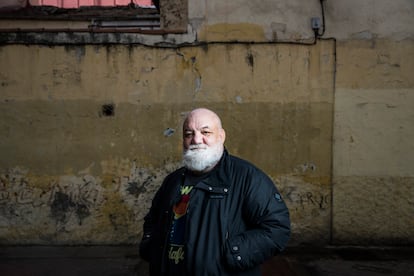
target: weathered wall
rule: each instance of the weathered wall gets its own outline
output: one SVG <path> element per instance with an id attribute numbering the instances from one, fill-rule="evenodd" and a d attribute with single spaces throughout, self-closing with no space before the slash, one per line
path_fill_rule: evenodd
<path id="1" fill-rule="evenodd" d="M 339 54 L 338 65 L 342 69 L 338 71 L 337 86 L 335 93 L 335 130 L 333 202 L 333 235 L 336 243 L 371 243 L 404 244 L 414 241 L 414 119 L 414 82 L 412 76 L 414 68 L 413 41 L 403 41 L 393 42 L 385 40 L 376 40 L 374 44 L 372 41 L 356 41 L 340 43 L 338 49 Z"/>
<path id="2" fill-rule="evenodd" d="M 179 165 L 181 126 L 183 115 L 193 107 L 206 106 L 213 108 L 221 115 L 228 134 L 227 146 L 231 152 L 251 160 L 270 174 L 279 184 L 292 211 L 295 233 L 307 239 L 326 239 L 329 233 L 331 144 L 333 93 L 333 42 L 327 41 L 314 46 L 260 45 L 220 45 L 174 49 L 150 49 L 140 46 L 74 46 L 70 47 L 16 46 L 5 46 L 0 49 L 2 87 L 1 105 L 4 115 L 1 119 L 1 205 L 0 237 L 2 243 L 127 243 L 138 242 L 142 220 L 156 188 L 167 173 Z M 112 116 L 102 108 L 112 104 L 114 108 Z"/>
<path id="3" fill-rule="evenodd" d="M 320 1 L 201 1 L 188 0 L 188 34 L 155 35 L 117 34 L 9 34 L 0 36 L 1 41 L 12 39 L 18 44 L 28 37 L 32 40 L 28 45 L 5 44 L 0 49 L 0 102 L 2 113 L 0 120 L 0 244 L 91 244 L 135 243 L 140 239 L 141 224 L 154 192 L 166 174 L 180 165 L 180 126 L 185 113 L 195 107 L 206 106 L 216 110 L 222 117 L 227 133 L 226 145 L 230 152 L 250 160 L 266 171 L 278 185 L 291 211 L 293 232 L 291 243 L 401 244 L 414 243 L 414 164 L 414 87 L 412 77 L 414 62 L 414 4 L 409 0 L 324 1 L 326 22 L 324 37 L 312 46 L 314 38 L 310 25 L 310 17 L 321 17 Z M 170 48 L 152 47 L 157 42 L 165 42 Z M 106 41 L 119 45 L 90 44 Z M 191 47 L 181 47 L 179 43 L 190 43 Z M 36 39 L 49 46 L 36 45 Z"/>
<path id="4" fill-rule="evenodd" d="M 337 40 L 337 72 L 336 76 L 333 163 L 333 191 L 332 242 L 344 244 L 374 244 L 405 245 L 414 243 L 414 85 L 413 77 L 414 63 L 414 1 L 353 1 L 327 1 L 327 36 L 335 36 Z"/>

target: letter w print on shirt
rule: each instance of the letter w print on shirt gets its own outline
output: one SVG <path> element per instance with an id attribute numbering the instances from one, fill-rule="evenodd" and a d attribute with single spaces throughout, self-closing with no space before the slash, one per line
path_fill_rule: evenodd
<path id="1" fill-rule="evenodd" d="M 194 186 L 183 186 L 181 189 L 181 198 L 180 202 L 175 205 L 173 209 L 175 215 L 174 219 L 178 219 L 182 216 L 185 215 L 190 197 L 190 193 L 193 187 Z"/>

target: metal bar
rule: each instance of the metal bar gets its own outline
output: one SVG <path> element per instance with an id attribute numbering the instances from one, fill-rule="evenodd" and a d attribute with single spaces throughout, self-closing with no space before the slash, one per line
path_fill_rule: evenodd
<path id="1" fill-rule="evenodd" d="M 159 27 L 161 23 L 157 20 L 146 20 L 144 21 L 130 20 L 128 21 L 94 21 L 91 26 L 104 27 L 102 28 L 115 27 L 141 27 L 146 26 L 144 27 L 150 26 Z"/>
<path id="2" fill-rule="evenodd" d="M 181 34 L 187 32 L 185 31 L 176 29 L 176 30 L 151 29 L 131 28 L 106 28 L 102 29 L 98 28 L 80 28 L 76 29 L 62 28 L 49 29 L 41 28 L 36 28 L 30 29 L 26 28 L 24 29 L 16 28 L 14 29 L 0 29 L 0 33 L 56 33 L 60 32 L 77 33 L 75 32 L 83 33 L 87 32 L 92 33 L 131 33 L 154 34 Z"/>

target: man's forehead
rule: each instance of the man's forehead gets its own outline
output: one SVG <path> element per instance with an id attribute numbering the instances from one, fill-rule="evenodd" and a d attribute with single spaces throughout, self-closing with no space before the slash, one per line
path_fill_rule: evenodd
<path id="1" fill-rule="evenodd" d="M 190 128 L 200 129 L 211 128 L 209 129 L 216 128 L 221 128 L 221 123 L 220 119 L 216 113 L 208 109 L 204 108 L 199 108 L 190 112 L 187 116 L 185 121 L 183 125 L 183 129 Z"/>
<path id="2" fill-rule="evenodd" d="M 218 121 L 212 116 L 204 115 L 206 116 L 192 116 L 190 115 L 185 122 L 184 127 L 186 129 L 190 128 L 203 129 L 210 128 L 214 128 L 218 126 Z"/>
<path id="3" fill-rule="evenodd" d="M 184 127 L 184 130 L 188 131 L 189 130 L 195 129 L 197 130 L 210 129 L 215 128 L 209 125 L 204 125 L 200 126 L 194 125 L 190 125 L 186 124 Z"/>
<path id="4" fill-rule="evenodd" d="M 210 120 L 205 118 L 195 118 L 189 117 L 186 121 L 184 125 L 184 128 L 187 129 L 191 129 L 195 128 L 196 129 L 200 129 L 213 128 L 217 126 L 217 124 L 214 120 Z"/>

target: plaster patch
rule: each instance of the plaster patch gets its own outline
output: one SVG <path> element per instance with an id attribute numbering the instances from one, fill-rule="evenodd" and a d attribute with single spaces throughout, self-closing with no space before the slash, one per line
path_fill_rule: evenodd
<path id="1" fill-rule="evenodd" d="M 204 27 L 205 28 L 201 29 L 198 36 L 201 41 L 265 41 L 266 39 L 264 31 L 262 26 L 254 24 L 243 23 L 235 24 L 220 23 Z"/>
<path id="2" fill-rule="evenodd" d="M 271 38 L 272 41 L 277 41 L 279 36 L 282 34 L 284 35 L 286 32 L 286 24 L 283 23 L 273 22 L 270 24 Z M 269 37 L 269 34 L 268 35 Z"/>
<path id="3" fill-rule="evenodd" d="M 353 39 L 362 39 L 369 40 L 374 39 L 378 36 L 377 35 L 371 32 L 366 30 L 367 31 L 363 31 L 356 33 L 352 34 L 351 37 Z"/>
<path id="4" fill-rule="evenodd" d="M 195 82 L 195 92 L 199 92 L 201 89 L 201 77 L 196 77 Z"/>

